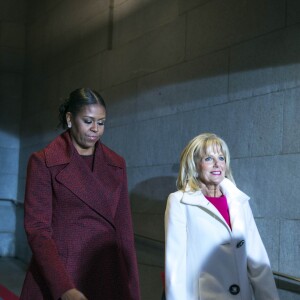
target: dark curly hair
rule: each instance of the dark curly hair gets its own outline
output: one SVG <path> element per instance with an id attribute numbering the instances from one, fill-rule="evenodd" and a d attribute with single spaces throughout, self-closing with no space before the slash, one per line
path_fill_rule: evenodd
<path id="1" fill-rule="evenodd" d="M 104 100 L 100 94 L 94 90 L 93 90 L 89 88 L 78 88 L 70 93 L 69 97 L 60 105 L 59 110 L 59 122 L 58 127 L 63 127 L 61 128 L 66 129 L 67 127 L 66 112 L 71 112 L 73 116 L 77 116 L 75 115 L 80 111 L 83 106 L 88 105 L 95 104 L 99 104 L 105 108 L 106 108 L 106 105 Z"/>

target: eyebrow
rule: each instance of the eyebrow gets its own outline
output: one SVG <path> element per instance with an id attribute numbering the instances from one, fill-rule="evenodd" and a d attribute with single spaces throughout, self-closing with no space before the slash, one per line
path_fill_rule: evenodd
<path id="1" fill-rule="evenodd" d="M 104 120 L 107 118 L 105 117 L 104 117 L 97 119 L 91 116 L 82 116 L 85 118 L 89 118 L 95 120 Z"/>

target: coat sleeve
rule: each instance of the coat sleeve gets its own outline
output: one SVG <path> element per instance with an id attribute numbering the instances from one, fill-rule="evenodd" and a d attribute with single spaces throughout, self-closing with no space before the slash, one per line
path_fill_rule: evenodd
<path id="1" fill-rule="evenodd" d="M 187 248 L 186 250 L 187 242 L 186 215 L 183 205 L 180 204 L 180 200 L 174 194 L 170 194 L 167 201 L 167 205 L 165 213 L 165 272 L 166 300 L 179 300 L 188 299 L 186 276 L 186 263 Z"/>
<path id="2" fill-rule="evenodd" d="M 24 224 L 27 235 L 28 241 L 32 251 L 34 264 L 37 266 L 38 276 L 42 277 L 52 295 L 53 299 L 59 299 L 64 292 L 74 287 L 73 283 L 66 271 L 64 265 L 59 256 L 56 244 L 53 238 L 53 234 L 51 225 L 52 219 L 52 192 L 51 175 L 48 168 L 46 167 L 43 152 L 38 153 L 40 154 L 35 153 L 30 157 L 28 165 L 26 186 L 24 208 L 25 213 L 24 220 Z"/>
<path id="3" fill-rule="evenodd" d="M 247 201 L 246 208 L 246 216 L 248 228 L 248 236 L 246 246 L 247 246 L 248 260 L 247 262 L 248 266 L 248 274 L 253 290 L 256 300 L 279 300 L 279 298 L 272 271 L 270 265 L 269 259 L 265 248 L 257 228 L 251 209 Z"/>
<path id="4" fill-rule="evenodd" d="M 126 271 L 127 276 L 125 285 L 128 290 L 123 292 L 129 296 L 125 299 L 136 300 L 140 300 L 139 280 L 137 262 L 134 240 L 134 235 L 133 231 L 131 211 L 129 198 L 127 184 L 127 176 L 126 172 L 125 161 L 124 163 L 122 187 L 118 206 L 115 217 L 115 222 L 119 238 L 121 245 L 122 256 L 124 257 L 124 266 L 127 272 Z"/>

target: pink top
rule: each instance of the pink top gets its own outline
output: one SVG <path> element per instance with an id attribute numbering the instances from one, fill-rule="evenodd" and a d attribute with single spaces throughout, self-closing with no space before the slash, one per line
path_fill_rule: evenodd
<path id="1" fill-rule="evenodd" d="M 226 195 L 223 195 L 219 197 L 213 197 L 205 196 L 218 210 L 221 214 L 231 229 L 231 227 L 230 218 L 228 206 L 226 197 L 224 196 Z"/>

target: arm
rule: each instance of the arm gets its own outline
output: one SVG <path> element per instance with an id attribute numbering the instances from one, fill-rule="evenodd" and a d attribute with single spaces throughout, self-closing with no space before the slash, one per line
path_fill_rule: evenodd
<path id="1" fill-rule="evenodd" d="M 247 242 L 248 264 L 248 274 L 254 293 L 256 300 L 275 300 L 279 299 L 275 283 L 268 256 L 262 241 L 255 222 L 251 209 L 247 201 L 246 214 L 246 218 L 248 227 L 247 236 Z"/>
<path id="2" fill-rule="evenodd" d="M 166 300 L 181 300 L 188 299 L 186 277 L 186 271 L 187 240 L 186 217 L 183 205 L 180 204 L 180 200 L 176 198 L 174 194 L 171 194 L 168 199 L 165 215 L 165 259 L 166 291 Z"/>
<path id="3" fill-rule="evenodd" d="M 125 266 L 128 280 L 127 285 L 129 294 L 127 299 L 135 300 L 139 300 L 140 298 L 139 282 L 137 262 L 134 240 L 134 236 L 132 222 L 130 203 L 128 194 L 126 170 L 124 166 L 123 173 L 123 179 L 119 202 L 117 210 L 115 217 L 115 222 L 118 233 L 119 239 L 121 242 L 121 248 L 124 259 Z"/>
<path id="4" fill-rule="evenodd" d="M 39 274 L 43 279 L 52 295 L 53 299 L 59 299 L 63 293 L 75 287 L 65 268 L 63 263 L 60 259 L 54 238 L 51 225 L 52 223 L 52 187 L 51 176 L 48 168 L 46 167 L 43 154 L 39 154 L 33 154 L 30 158 L 28 165 L 24 207 L 25 211 L 25 216 L 24 223 L 27 236 L 33 255 L 33 259 L 38 269 Z"/>

